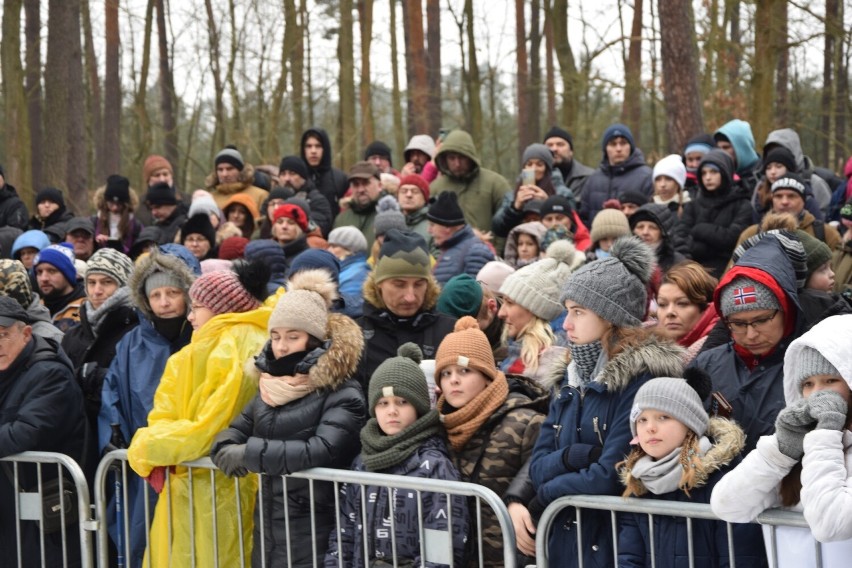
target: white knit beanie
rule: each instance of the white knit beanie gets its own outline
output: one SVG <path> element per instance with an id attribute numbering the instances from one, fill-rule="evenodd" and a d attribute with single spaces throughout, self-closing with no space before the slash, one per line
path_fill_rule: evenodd
<path id="1" fill-rule="evenodd" d="M 663 158 L 656 163 L 653 170 L 653 178 L 655 181 L 658 176 L 663 175 L 675 180 L 682 191 L 686 181 L 686 169 L 684 164 L 680 155 L 672 154 Z"/>

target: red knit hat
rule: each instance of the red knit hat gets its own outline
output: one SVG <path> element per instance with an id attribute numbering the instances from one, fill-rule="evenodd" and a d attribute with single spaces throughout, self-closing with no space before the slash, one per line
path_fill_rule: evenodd
<path id="1" fill-rule="evenodd" d="M 189 291 L 191 301 L 212 310 L 216 315 L 227 313 L 240 313 L 250 311 L 259 307 L 260 303 L 241 283 L 236 273 L 229 270 L 207 273 L 196 279 Z"/>
<path id="2" fill-rule="evenodd" d="M 304 210 L 296 205 L 291 203 L 285 203 L 276 208 L 273 213 L 273 223 L 283 216 L 292 219 L 306 234 L 309 230 L 309 223 L 308 218 Z"/>
<path id="3" fill-rule="evenodd" d="M 423 177 L 418 174 L 408 174 L 410 175 L 403 176 L 400 181 L 400 187 L 407 185 L 413 185 L 419 188 L 423 195 L 425 200 L 428 201 L 430 197 L 430 191 L 428 182 Z"/>
<path id="4" fill-rule="evenodd" d="M 243 258 L 246 245 L 250 242 L 249 239 L 239 236 L 233 236 L 223 240 L 219 247 L 218 256 L 219 259 L 228 260 L 234 260 Z"/>

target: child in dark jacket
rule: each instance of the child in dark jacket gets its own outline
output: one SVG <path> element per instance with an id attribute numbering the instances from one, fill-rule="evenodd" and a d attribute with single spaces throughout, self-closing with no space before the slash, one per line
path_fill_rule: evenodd
<path id="1" fill-rule="evenodd" d="M 745 438 L 743 431 L 734 423 L 723 418 L 709 418 L 700 402 L 709 395 L 711 388 L 710 379 L 702 372 L 691 371 L 685 379 L 664 377 L 651 380 L 638 389 L 630 415 L 630 427 L 637 444 L 621 465 L 620 476 L 626 488 L 623 495 L 670 501 L 708 503 L 712 489 L 725 473 L 738 462 Z M 625 568 L 650 566 L 653 549 L 657 566 L 683 566 L 689 563 L 689 537 L 686 518 L 658 515 L 653 518 L 653 534 L 650 529 L 648 515 L 638 513 L 623 513 L 619 518 L 619 547 L 618 566 Z M 695 567 L 728 566 L 729 556 L 727 528 L 725 522 L 695 519 L 692 523 L 692 554 Z M 766 565 L 758 525 L 743 524 L 733 527 L 734 552 L 737 565 L 758 567 Z"/>
<path id="2" fill-rule="evenodd" d="M 331 532 L 324 566 L 331 568 L 339 566 L 342 559 L 346 566 L 358 568 L 396 561 L 401 566 L 424 566 L 436 568 L 449 565 L 451 555 L 454 566 L 462 566 L 468 518 L 465 496 L 453 496 L 448 507 L 446 494 L 397 490 L 385 487 L 366 487 L 367 505 L 363 504 L 361 487 L 356 484 L 344 484 L 341 489 L 338 529 Z M 419 365 L 423 353 L 415 343 L 405 343 L 398 349 L 398 357 L 385 360 L 371 377 L 368 401 L 371 418 L 361 432 L 362 453 L 354 461 L 352 470 L 452 481 L 459 481 L 459 475 L 448 455 L 443 431 L 437 411 L 431 409 L 427 381 Z M 421 545 L 419 524 L 421 517 L 427 542 Z M 393 512 L 393 531 L 385 524 Z M 361 525 L 366 507 L 366 526 Z"/>

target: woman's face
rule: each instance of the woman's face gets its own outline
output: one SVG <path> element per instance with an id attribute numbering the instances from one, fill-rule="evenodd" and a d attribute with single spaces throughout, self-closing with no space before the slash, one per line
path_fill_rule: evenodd
<path id="1" fill-rule="evenodd" d="M 504 321 L 504 326 L 509 338 L 517 339 L 528 324 L 532 321 L 535 316 L 528 310 L 508 297 L 504 297 L 503 304 L 498 313 L 498 317 Z"/>
<path id="2" fill-rule="evenodd" d="M 187 318 L 195 331 L 200 329 L 211 319 L 216 315 L 212 310 L 200 304 L 193 302 Z"/>
<path id="3" fill-rule="evenodd" d="M 783 164 L 776 162 L 770 162 L 766 167 L 765 172 L 766 178 L 769 184 L 773 183 L 787 174 L 787 168 Z"/>
<path id="4" fill-rule="evenodd" d="M 546 170 L 546 166 L 545 162 L 541 160 L 536 158 L 532 158 L 524 163 L 524 169 L 533 169 L 535 172 L 535 181 L 538 182 L 544 177 Z"/>
<path id="5" fill-rule="evenodd" d="M 592 311 L 580 305 L 570 301 L 566 301 L 565 306 L 567 311 L 563 326 L 566 335 L 572 344 L 581 345 L 592 343 L 601 339 L 606 331 L 611 327 L 611 324 Z"/>
<path id="6" fill-rule="evenodd" d="M 115 202 L 111 201 L 107 203 L 107 207 L 109 212 L 115 215 L 119 215 L 123 213 L 125 209 L 125 204 L 120 202 Z"/>
<path id="7" fill-rule="evenodd" d="M 42 219 L 47 218 L 51 214 L 59 209 L 59 205 L 58 204 L 48 200 L 44 200 L 37 204 L 38 214 Z"/>
<path id="8" fill-rule="evenodd" d="M 247 209 L 243 206 L 239 204 L 232 204 L 228 209 L 227 216 L 227 220 L 237 225 L 238 227 L 242 227 L 245 223 L 249 216 Z"/>
<path id="9" fill-rule="evenodd" d="M 290 354 L 305 351 L 309 340 L 309 336 L 305 331 L 286 328 L 272 328 L 270 335 L 271 347 L 274 357 L 277 359 Z"/>
<path id="10" fill-rule="evenodd" d="M 186 236 L 184 243 L 184 246 L 199 260 L 204 259 L 211 249 L 211 243 L 203 236 L 197 233 L 193 233 Z"/>
<path id="11" fill-rule="evenodd" d="M 658 333 L 674 341 L 678 340 L 688 334 L 699 320 L 703 314 L 698 305 L 692 303 L 684 292 L 677 285 L 670 283 L 661 284 L 656 299 L 658 305 L 657 314 L 658 318 L 657 329 Z"/>
<path id="12" fill-rule="evenodd" d="M 527 260 L 537 258 L 539 255 L 539 247 L 535 240 L 531 235 L 523 234 L 518 235 L 517 251 L 519 260 Z"/>
<path id="13" fill-rule="evenodd" d="M 659 226 L 655 223 L 651 221 L 639 221 L 634 228 L 633 233 L 640 238 L 647 244 L 652 247 L 658 244 L 662 239 L 662 232 Z"/>
<path id="14" fill-rule="evenodd" d="M 489 385 L 489 379 L 480 371 L 457 365 L 450 365 L 441 370 L 439 377 L 439 385 L 447 402 L 454 408 L 462 408 L 484 390 Z"/>
<path id="15" fill-rule="evenodd" d="M 279 242 L 284 243 L 292 242 L 302 235 L 302 230 L 295 221 L 287 217 L 279 217 L 275 222 L 272 228 L 272 234 Z"/>
<path id="16" fill-rule="evenodd" d="M 784 331 L 784 313 L 780 310 L 748 310 L 733 314 L 725 320 L 730 330 L 734 342 L 755 355 L 761 356 L 767 354 L 773 350 L 783 337 Z"/>

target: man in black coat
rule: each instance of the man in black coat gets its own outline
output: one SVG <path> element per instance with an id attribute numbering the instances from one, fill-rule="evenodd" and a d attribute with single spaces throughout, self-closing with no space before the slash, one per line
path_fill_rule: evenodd
<path id="1" fill-rule="evenodd" d="M 27 451 L 63 452 L 82 464 L 85 444 L 88 435 L 80 389 L 74 382 L 71 363 L 54 340 L 34 335 L 27 312 L 12 298 L 0 295 L 0 458 Z M 13 486 L 14 472 L 10 464 L 4 463 L 0 475 L 0 549 L 0 566 L 17 566 L 17 542 Z M 39 524 L 34 521 L 20 521 L 21 557 L 27 562 L 37 562 L 40 557 Z M 62 545 L 60 532 L 44 535 L 45 566 L 62 566 Z M 18 482 L 20 488 L 29 492 L 37 491 L 38 481 L 35 465 L 19 465 Z M 66 532 L 70 566 L 79 565 L 79 558 L 72 557 L 79 549 L 79 540 L 76 536 L 77 526 L 74 522 Z M 42 485 L 56 477 L 56 468 L 45 466 L 42 470 Z"/>
<path id="2" fill-rule="evenodd" d="M 332 166 L 332 151 L 330 139 L 325 130 L 313 127 L 303 132 L 300 146 L 301 152 L 301 157 L 308 166 L 308 178 L 313 184 L 327 199 L 331 208 L 333 216 L 337 216 L 340 210 L 338 200 L 343 197 L 347 190 L 349 185 L 347 177 L 343 171 Z"/>
<path id="3" fill-rule="evenodd" d="M 18 195 L 16 189 L 12 186 L 6 183 L 4 170 L 0 165 L 0 227 L 12 226 L 25 231 L 28 227 L 29 215 L 26 206 Z"/>

